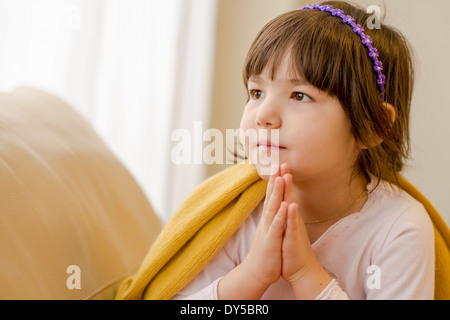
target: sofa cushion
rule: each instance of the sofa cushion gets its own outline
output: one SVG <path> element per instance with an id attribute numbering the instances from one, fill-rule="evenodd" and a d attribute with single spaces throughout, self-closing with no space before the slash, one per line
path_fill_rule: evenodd
<path id="1" fill-rule="evenodd" d="M 161 228 L 160 222 L 144 194 L 132 176 L 111 152 L 86 120 L 62 100 L 46 92 L 31 87 L 22 87 L 10 92 L 0 94 L 0 236 L 0 299 L 113 299 L 118 286 L 123 279 L 136 271 Z"/>

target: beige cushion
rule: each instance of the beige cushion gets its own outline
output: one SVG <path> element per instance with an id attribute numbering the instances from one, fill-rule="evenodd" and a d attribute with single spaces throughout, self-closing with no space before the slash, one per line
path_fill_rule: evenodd
<path id="1" fill-rule="evenodd" d="M 33 88 L 19 88 L 11 92 L 0 93 L 0 299 L 113 299 L 118 286 L 124 278 L 136 272 L 161 227 L 159 221 L 142 191 L 130 174 L 105 145 L 87 122 L 67 104 L 55 96 Z M 70 284 L 80 284 L 80 289 L 68 287 L 68 278 Z M 80 272 L 68 270 L 71 265 L 78 266 Z"/>

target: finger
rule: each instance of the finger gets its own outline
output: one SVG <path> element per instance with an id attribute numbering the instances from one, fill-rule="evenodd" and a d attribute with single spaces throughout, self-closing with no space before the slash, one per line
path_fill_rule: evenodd
<path id="1" fill-rule="evenodd" d="M 267 204 L 264 206 L 261 221 L 263 229 L 267 232 L 269 229 L 276 215 L 283 200 L 284 186 L 284 180 L 280 177 L 276 177 L 274 180 L 274 185 L 273 190 L 267 200 Z"/>
<path id="2" fill-rule="evenodd" d="M 279 176 L 281 176 L 280 173 L 280 168 L 278 165 L 274 165 L 271 170 L 272 173 L 269 179 L 268 190 L 269 194 L 271 194 L 273 190 L 274 186 L 275 178 Z"/>
<path id="3" fill-rule="evenodd" d="M 296 203 L 290 203 L 288 207 L 287 214 L 287 225 L 286 232 L 293 232 L 298 230 L 298 207 Z"/>
<path id="4" fill-rule="evenodd" d="M 280 172 L 281 176 L 285 179 L 285 191 L 284 200 L 291 203 L 295 202 L 295 195 L 292 180 L 292 176 L 290 173 L 290 169 L 289 164 L 285 163 L 283 163 L 280 167 Z"/>
<path id="5" fill-rule="evenodd" d="M 286 225 L 288 210 L 288 206 L 289 204 L 285 202 L 282 202 L 277 212 L 269 229 L 270 234 L 275 237 L 282 236 L 283 233 Z"/>
<path id="6" fill-rule="evenodd" d="M 286 235 L 285 237 L 292 240 L 291 244 L 293 245 L 299 241 L 304 241 L 309 243 L 309 240 L 305 226 L 301 217 L 298 211 L 298 205 L 295 203 L 290 203 L 288 207 L 286 222 Z"/>
<path id="7" fill-rule="evenodd" d="M 298 231 L 299 233 L 298 222 L 298 208 L 295 203 L 291 203 L 288 207 L 286 217 L 286 225 L 284 239 L 284 248 L 287 252 L 291 252 L 295 248 L 299 238 Z"/>
<path id="8" fill-rule="evenodd" d="M 271 194 L 269 200 L 268 198 L 267 206 L 265 209 L 266 215 L 271 223 L 273 219 L 277 213 L 280 206 L 283 200 L 284 192 L 284 179 L 280 177 L 276 177 L 275 179 L 273 192 Z"/>
<path id="9" fill-rule="evenodd" d="M 285 183 L 284 196 L 284 201 L 286 201 L 290 203 L 295 203 L 296 201 L 295 196 L 292 179 L 293 179 L 292 175 L 290 174 L 285 174 L 283 177 Z"/>
<path id="10" fill-rule="evenodd" d="M 274 165 L 271 171 L 274 173 L 270 176 L 266 192 L 266 195 L 264 203 L 264 207 L 266 207 L 274 188 L 275 182 L 275 178 L 278 176 L 280 176 L 280 168 L 278 165 Z"/>

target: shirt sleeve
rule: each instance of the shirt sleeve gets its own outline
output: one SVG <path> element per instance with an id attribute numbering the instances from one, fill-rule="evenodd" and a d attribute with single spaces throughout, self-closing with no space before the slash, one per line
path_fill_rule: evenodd
<path id="1" fill-rule="evenodd" d="M 225 248 L 222 248 L 214 258 L 210 262 L 188 285 L 175 295 L 172 299 L 175 300 L 218 300 L 218 284 L 221 278 L 227 274 L 236 267 L 235 262 L 228 255 Z"/>
<path id="2" fill-rule="evenodd" d="M 332 280 L 324 290 L 317 296 L 315 300 L 349 300 L 348 296 L 347 295 L 342 289 L 339 285 L 336 279 L 332 279 Z"/>
<path id="3" fill-rule="evenodd" d="M 188 294 L 181 292 L 176 295 L 173 299 L 174 300 L 219 300 L 218 295 L 218 284 L 221 278 L 219 278 L 212 283 L 206 287 L 192 294 Z"/>

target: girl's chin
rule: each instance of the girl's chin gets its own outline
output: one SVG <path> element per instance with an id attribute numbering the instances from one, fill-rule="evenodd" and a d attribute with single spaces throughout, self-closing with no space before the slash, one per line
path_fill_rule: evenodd
<path id="1" fill-rule="evenodd" d="M 277 165 L 276 167 L 275 164 L 280 165 L 277 163 L 271 163 L 266 165 L 258 164 L 253 164 L 259 175 L 262 179 L 268 181 L 272 175 L 276 173 L 277 169 Z"/>

